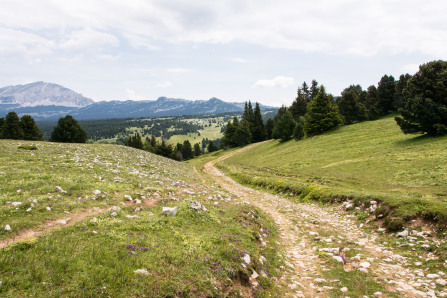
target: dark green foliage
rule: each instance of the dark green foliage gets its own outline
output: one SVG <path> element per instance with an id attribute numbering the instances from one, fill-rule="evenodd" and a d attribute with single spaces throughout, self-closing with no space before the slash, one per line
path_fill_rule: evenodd
<path id="1" fill-rule="evenodd" d="M 393 76 L 384 75 L 379 82 L 377 88 L 379 100 L 379 107 L 382 115 L 386 115 L 391 112 L 394 111 L 393 104 L 393 100 L 395 92 L 395 80 Z"/>
<path id="2" fill-rule="evenodd" d="M 210 141 L 208 145 L 207 149 L 209 153 L 214 152 L 218 150 L 218 148 L 215 144 L 214 146 L 214 142 L 212 141 Z"/>
<path id="3" fill-rule="evenodd" d="M 43 135 L 39 128 L 37 126 L 33 118 L 29 115 L 23 115 L 21 119 L 21 125 L 23 132 L 23 139 L 26 140 L 43 141 Z"/>
<path id="4" fill-rule="evenodd" d="M 181 152 L 184 160 L 188 160 L 194 158 L 195 155 L 194 154 L 191 144 L 188 140 L 185 140 L 182 145 Z"/>
<path id="5" fill-rule="evenodd" d="M 305 117 L 304 128 L 306 136 L 310 136 L 317 135 L 322 133 L 336 128 L 342 124 L 342 120 L 340 115 L 338 111 L 338 108 L 334 102 L 332 95 L 326 94 L 324 86 L 321 86 L 315 99 L 309 103 Z"/>
<path id="6" fill-rule="evenodd" d="M 254 120 L 251 131 L 252 133 L 252 141 L 254 142 L 258 142 L 263 141 L 267 138 L 267 134 L 265 126 L 263 120 L 259 104 L 260 103 L 256 102 L 254 114 Z"/>
<path id="7" fill-rule="evenodd" d="M 394 118 L 404 133 L 420 133 L 430 135 L 442 135 L 447 134 L 447 61 L 437 60 L 421 65 L 418 72 L 414 76 L 408 80 L 406 89 L 404 93 L 406 101 L 405 108 L 398 110 L 402 115 Z"/>
<path id="8" fill-rule="evenodd" d="M 3 138 L 3 128 L 5 124 L 5 120 L 2 116 L 2 118 L 0 118 L 0 139 Z"/>
<path id="9" fill-rule="evenodd" d="M 50 141 L 54 142 L 73 143 L 86 143 L 87 139 L 87 134 L 78 122 L 72 116 L 68 115 L 67 116 L 59 119 L 57 124 L 54 128 L 52 134 L 51 132 L 51 137 Z"/>
<path id="10" fill-rule="evenodd" d="M 377 119 L 380 115 L 379 103 L 379 99 L 377 89 L 374 85 L 372 85 L 368 87 L 366 96 L 365 103 L 364 103 L 368 119 L 373 120 Z"/>
<path id="11" fill-rule="evenodd" d="M 411 75 L 407 74 L 400 76 L 398 81 L 396 81 L 395 88 L 395 92 L 393 98 L 393 109 L 397 111 L 399 109 L 405 107 L 406 100 L 405 99 L 404 95 L 404 91 L 407 85 L 408 80 L 411 78 Z"/>
<path id="12" fill-rule="evenodd" d="M 9 112 L 6 116 L 2 131 L 2 138 L 5 139 L 23 139 L 23 132 L 22 128 L 20 124 L 20 120 L 18 116 L 15 112 Z"/>
<path id="13" fill-rule="evenodd" d="M 130 136 L 128 140 L 126 141 L 125 146 L 127 146 L 139 149 L 143 149 L 143 143 L 140 135 L 138 134 L 140 133 L 136 133 L 134 136 Z"/>
<path id="14" fill-rule="evenodd" d="M 233 137 L 233 142 L 237 147 L 242 146 L 244 146 L 250 144 L 252 137 L 252 135 L 250 129 L 250 124 L 247 120 L 242 120 L 240 124 L 238 126 Z"/>
<path id="15" fill-rule="evenodd" d="M 294 120 L 292 115 L 287 109 L 283 116 L 279 119 L 275 126 L 273 130 L 273 138 L 278 139 L 282 141 L 286 141 L 291 139 L 294 134 L 294 131 L 296 124 L 295 120 Z"/>
<path id="16" fill-rule="evenodd" d="M 268 118 L 270 119 L 267 119 L 266 125 L 266 129 L 267 139 L 272 139 L 272 137 L 274 126 L 274 120 L 272 118 Z"/>
<path id="17" fill-rule="evenodd" d="M 319 91 L 319 89 L 318 82 L 316 80 L 312 80 L 309 94 L 310 96 L 310 100 L 314 100 L 317 95 Z"/>
<path id="18" fill-rule="evenodd" d="M 162 139 L 161 145 L 158 145 L 157 143 L 156 149 L 154 153 L 168 158 L 172 158 L 173 154 L 173 147 L 172 145 L 167 143 L 165 139 Z"/>
<path id="19" fill-rule="evenodd" d="M 343 116 L 345 124 L 351 124 L 355 122 L 358 122 L 366 120 L 366 113 L 365 106 L 360 102 L 359 95 L 363 93 L 360 86 L 360 90 L 357 90 L 357 88 L 348 88 L 343 91 L 341 97 L 337 102 L 340 114 Z"/>
<path id="20" fill-rule="evenodd" d="M 300 140 L 304 138 L 304 129 L 303 124 L 300 120 L 298 123 L 297 121 L 295 128 L 293 132 L 293 138 L 296 140 Z"/>
<path id="21" fill-rule="evenodd" d="M 221 145 L 222 148 L 229 147 L 237 147 L 237 145 L 234 141 L 234 136 L 239 124 L 238 120 L 236 116 L 234 116 L 233 121 L 229 121 L 226 126 L 226 128 L 224 132 L 224 134 Z"/>
<path id="22" fill-rule="evenodd" d="M 195 143 L 193 147 L 195 157 L 196 156 L 198 156 L 202 154 L 202 151 L 200 146 L 199 143 Z"/>
<path id="23" fill-rule="evenodd" d="M 275 127 L 277 123 L 287 111 L 288 110 L 286 106 L 282 105 L 278 110 L 277 113 L 273 119 L 274 121 L 274 125 Z"/>
<path id="24" fill-rule="evenodd" d="M 306 83 L 307 82 L 303 82 L 302 86 L 298 88 L 297 95 L 296 99 L 295 100 L 289 108 L 289 110 L 291 113 L 296 122 L 300 121 L 300 117 L 304 116 L 306 112 L 307 106 L 308 103 L 312 100 L 311 95 L 312 94 L 309 89 Z"/>

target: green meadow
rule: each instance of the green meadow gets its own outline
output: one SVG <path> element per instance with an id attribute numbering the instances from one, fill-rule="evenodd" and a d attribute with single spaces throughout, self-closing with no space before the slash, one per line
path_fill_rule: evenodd
<path id="1" fill-rule="evenodd" d="M 281 276 L 279 268 L 283 263 L 277 248 L 278 233 L 272 221 L 257 209 L 220 190 L 200 184 L 190 165 L 180 163 L 139 150 L 122 146 L 83 144 L 63 144 L 0 140 L 0 242 L 12 239 L 19 240 L 0 249 L 0 297 L 32 296 L 49 297 L 112 297 L 237 296 L 275 294 L 278 290 L 270 279 Z M 40 236 L 19 239 L 21 230 L 32 229 L 38 232 L 44 230 L 48 222 L 55 219 L 69 222 L 58 223 Z M 254 290 L 248 279 L 254 271 L 266 274 L 257 279 L 259 286 Z M 162 207 L 178 207 L 176 216 L 162 215 Z M 195 211 L 190 206 L 190 201 L 200 202 L 208 211 Z M 92 209 L 95 213 L 76 221 L 76 215 Z M 259 234 L 269 242 L 267 246 L 261 246 Z M 250 255 L 250 263 L 242 265 L 246 254 Z M 7 224 L 11 230 L 4 230 Z"/>
<path id="2" fill-rule="evenodd" d="M 368 206 L 370 200 L 377 200 L 383 205 L 376 210 L 376 215 L 386 218 L 390 228 L 397 222 L 397 226 L 401 227 L 401 222 L 420 217 L 437 223 L 439 228 L 443 228 L 447 222 L 447 137 L 429 137 L 413 135 L 404 135 L 394 121 L 393 117 L 389 116 L 379 120 L 344 126 L 337 130 L 318 136 L 297 141 L 294 140 L 282 143 L 278 141 L 268 141 L 252 149 L 228 159 L 220 166 L 241 182 L 289 193 L 300 200 L 313 199 L 324 201 L 340 201 L 351 199 L 358 205 Z"/>

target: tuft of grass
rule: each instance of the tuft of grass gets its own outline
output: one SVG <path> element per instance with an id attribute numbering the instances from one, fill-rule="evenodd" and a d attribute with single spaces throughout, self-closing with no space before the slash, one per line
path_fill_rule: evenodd
<path id="1" fill-rule="evenodd" d="M 353 200 L 358 205 L 368 205 L 370 200 L 375 200 L 388 211 L 384 216 L 402 217 L 405 221 L 419 217 L 436 222 L 440 231 L 447 226 L 447 150 L 447 136 L 439 137 L 425 137 L 403 134 L 391 116 L 382 119 L 345 126 L 336 131 L 298 141 L 293 140 L 288 142 L 269 141 L 243 153 L 233 156 L 218 165 L 240 182 L 265 188 L 278 192 L 293 193 L 299 200 L 317 200 L 325 202 L 339 202 L 345 200 Z"/>

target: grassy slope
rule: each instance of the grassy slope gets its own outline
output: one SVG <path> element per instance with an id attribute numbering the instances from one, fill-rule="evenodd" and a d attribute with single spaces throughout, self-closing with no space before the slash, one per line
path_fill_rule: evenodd
<path id="1" fill-rule="evenodd" d="M 247 280 L 253 269 L 260 273 L 262 269 L 269 277 L 278 276 L 280 261 L 276 253 L 277 232 L 271 221 L 251 206 L 233 204 L 219 199 L 229 197 L 225 193 L 200 185 L 189 166 L 145 152 L 122 146 L 36 143 L 0 140 L 0 240 L 12 237 L 22 229 L 32 227 L 37 228 L 48 219 L 66 218 L 88 207 L 99 207 L 106 212 L 81 221 L 72 226 L 62 226 L 40 237 L 22 241 L 0 250 L 0 296 L 151 296 L 163 296 L 188 295 L 199 296 L 235 294 L 239 292 L 247 296 L 252 290 Z M 276 291 L 269 278 L 258 278 L 260 285 L 256 290 L 262 295 L 269 291 Z M 188 206 L 191 199 L 203 202 L 209 211 L 198 213 Z M 178 216 L 168 217 L 161 215 L 162 206 L 178 206 Z M 124 195 L 140 198 L 144 204 L 123 205 Z M 268 233 L 269 246 L 264 249 L 256 238 L 259 233 Z M 248 269 L 241 266 L 243 253 L 249 253 L 252 261 Z M 22 144 L 35 144 L 38 150 L 17 149 Z M 112 217 L 108 206 L 120 206 L 116 217 Z M 144 202 L 150 202 L 155 198 L 161 198 L 155 206 L 145 206 Z M 147 269 L 148 275 L 135 274 L 136 269 Z M 56 185 L 69 193 L 53 192 Z M 267 257 L 267 263 L 260 264 L 260 255 Z M 5 224 L 11 225 L 12 231 L 4 231 Z M 93 196 L 94 189 L 102 190 L 100 195 Z M 12 206 L 11 202 L 23 202 L 18 206 Z M 125 215 L 138 216 L 131 219 Z"/>
<path id="2" fill-rule="evenodd" d="M 373 198 L 386 202 L 394 211 L 393 216 L 408 219 L 416 215 L 423 215 L 430 219 L 435 219 L 443 224 L 447 223 L 447 137 L 425 137 L 403 134 L 391 116 L 383 119 L 343 127 L 338 130 L 317 137 L 283 143 L 276 141 L 270 141 L 240 155 L 235 156 L 225 162 L 224 167 L 242 181 L 288 191 L 300 193 L 302 198 L 332 199 L 348 196 L 366 201 Z M 378 212 L 386 213 L 387 209 L 379 209 Z"/>

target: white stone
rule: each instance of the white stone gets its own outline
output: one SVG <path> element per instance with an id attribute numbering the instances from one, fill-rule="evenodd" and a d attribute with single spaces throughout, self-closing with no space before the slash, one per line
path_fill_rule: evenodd
<path id="1" fill-rule="evenodd" d="M 138 216 L 136 215 L 126 215 L 126 218 L 138 218 Z"/>
<path id="2" fill-rule="evenodd" d="M 145 269 L 138 269 L 133 272 L 137 274 L 149 275 L 149 272 Z"/>
<path id="3" fill-rule="evenodd" d="M 100 190 L 94 190 L 94 195 L 98 195 L 102 193 L 101 192 Z"/>
<path id="4" fill-rule="evenodd" d="M 128 200 L 128 201 L 132 201 L 133 200 L 131 196 L 129 195 L 124 195 L 124 198 Z"/>
<path id="5" fill-rule="evenodd" d="M 436 279 L 436 281 L 435 282 L 440 285 L 446 285 L 447 284 L 446 280 L 442 279 Z"/>
<path id="6" fill-rule="evenodd" d="M 383 293 L 381 292 L 375 292 L 373 295 L 373 297 L 382 297 L 383 295 Z"/>
<path id="7" fill-rule="evenodd" d="M 358 269 L 359 271 L 365 273 L 365 274 L 368 273 L 368 270 L 365 268 L 362 267 Z"/>
<path id="8" fill-rule="evenodd" d="M 57 223 L 59 224 L 66 225 L 67 223 L 67 221 L 65 220 L 58 220 Z"/>
<path id="9" fill-rule="evenodd" d="M 18 206 L 22 204 L 22 202 L 12 202 L 12 204 L 11 202 L 12 206 Z"/>
<path id="10" fill-rule="evenodd" d="M 370 267 L 370 263 L 368 262 L 363 262 L 359 264 L 360 267 L 365 268 L 369 268 Z"/>
<path id="11" fill-rule="evenodd" d="M 46 210 L 51 211 L 51 208 L 50 207 L 46 207 Z"/>
<path id="12" fill-rule="evenodd" d="M 26 210 L 28 212 L 29 212 L 33 209 L 31 207 Z"/>
<path id="13" fill-rule="evenodd" d="M 11 231 L 11 228 L 9 224 L 5 225 L 5 226 L 4 230 L 9 231 Z"/>
<path id="14" fill-rule="evenodd" d="M 118 215 L 116 214 L 118 213 L 114 212 L 110 214 L 111 217 L 115 217 Z"/>
<path id="15" fill-rule="evenodd" d="M 343 259 L 339 256 L 333 256 L 333 259 L 339 262 L 342 262 L 343 264 Z"/>
<path id="16" fill-rule="evenodd" d="M 120 211 L 121 208 L 117 206 L 113 206 L 108 210 L 115 211 Z"/>
<path id="17" fill-rule="evenodd" d="M 250 264 L 251 260 L 249 255 L 247 254 L 245 254 L 242 258 L 246 264 Z"/>
<path id="18" fill-rule="evenodd" d="M 348 291 L 349 290 L 345 287 L 341 288 L 340 291 L 344 293 Z"/>
<path id="19" fill-rule="evenodd" d="M 99 233 L 95 230 L 93 230 L 92 233 L 97 234 Z"/>
<path id="20" fill-rule="evenodd" d="M 177 211 L 177 206 L 175 207 L 163 207 L 162 212 L 162 214 L 173 216 L 176 215 Z"/>
<path id="21" fill-rule="evenodd" d="M 396 234 L 398 238 L 399 237 L 407 237 L 409 234 L 408 230 L 405 230 Z"/>
<path id="22" fill-rule="evenodd" d="M 421 262 L 415 262 L 415 266 L 422 266 L 423 263 Z"/>
<path id="23" fill-rule="evenodd" d="M 433 279 L 441 277 L 437 274 L 427 274 L 426 277 L 430 279 Z"/>
<path id="24" fill-rule="evenodd" d="M 354 204 L 352 203 L 347 203 L 345 206 L 345 210 L 350 210 L 354 208 Z"/>
<path id="25" fill-rule="evenodd" d="M 143 202 L 141 200 L 137 199 L 135 201 L 136 204 L 140 204 Z"/>
<path id="26" fill-rule="evenodd" d="M 317 278 L 313 280 L 317 283 L 327 282 L 326 281 L 326 279 L 321 278 Z"/>
<path id="27" fill-rule="evenodd" d="M 253 279 L 257 279 L 255 278 L 259 277 L 259 274 L 255 271 L 253 269 L 253 273 L 250 278 Z"/>

